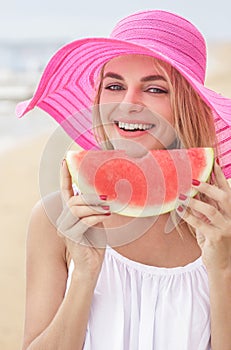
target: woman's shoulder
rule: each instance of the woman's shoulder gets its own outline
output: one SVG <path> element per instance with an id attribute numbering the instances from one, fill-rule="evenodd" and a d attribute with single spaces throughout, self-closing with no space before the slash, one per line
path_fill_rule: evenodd
<path id="1" fill-rule="evenodd" d="M 32 214 L 31 212 L 32 217 L 39 217 L 37 218 L 45 217 L 53 224 L 55 224 L 58 218 L 62 211 L 63 207 L 62 199 L 60 191 L 56 191 L 48 194 L 37 201 L 32 209 Z"/>
<path id="2" fill-rule="evenodd" d="M 28 230 L 28 244 L 31 249 L 35 250 L 39 248 L 45 251 L 52 249 L 65 258 L 65 244 L 62 238 L 58 237 L 57 231 L 56 222 L 62 211 L 63 207 L 61 195 L 60 190 L 49 194 L 42 198 L 36 203 L 32 209 L 31 214 Z"/>

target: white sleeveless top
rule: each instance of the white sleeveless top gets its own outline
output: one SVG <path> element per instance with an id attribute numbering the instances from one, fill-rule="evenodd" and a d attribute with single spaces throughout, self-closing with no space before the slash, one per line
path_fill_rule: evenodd
<path id="1" fill-rule="evenodd" d="M 186 266 L 171 268 L 163 268 L 145 265 L 131 260 L 121 255 L 108 246 L 106 250 L 105 257 L 95 290 L 92 302 L 85 341 L 84 350 L 211 350 L 210 343 L 210 313 L 208 279 L 206 270 L 201 257 Z M 68 290 L 73 269 L 73 260 L 70 266 L 67 284 Z"/>

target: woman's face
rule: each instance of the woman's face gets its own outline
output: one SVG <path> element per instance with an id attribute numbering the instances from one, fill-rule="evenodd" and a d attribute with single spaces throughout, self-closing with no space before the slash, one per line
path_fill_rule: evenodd
<path id="1" fill-rule="evenodd" d="M 107 136 L 115 149 L 125 149 L 131 156 L 141 156 L 151 149 L 163 149 L 168 147 L 174 140 L 176 136 L 173 126 L 173 117 L 170 102 L 170 97 L 169 86 L 164 75 L 159 72 L 155 66 L 155 62 L 152 57 L 139 55 L 127 55 L 114 58 L 105 65 L 102 84 L 102 90 L 99 102 L 99 107 L 101 119 Z"/>

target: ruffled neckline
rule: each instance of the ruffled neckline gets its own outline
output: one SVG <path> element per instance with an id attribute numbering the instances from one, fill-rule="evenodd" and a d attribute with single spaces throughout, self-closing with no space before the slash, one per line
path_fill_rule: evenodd
<path id="1" fill-rule="evenodd" d="M 180 274 L 196 270 L 201 267 L 204 267 L 203 263 L 202 258 L 201 256 L 195 260 L 183 266 L 179 266 L 170 268 L 164 267 L 160 267 L 148 265 L 138 262 L 132 260 L 122 255 L 116 251 L 116 250 L 109 246 L 108 245 L 106 250 L 109 255 L 110 255 L 118 261 L 131 268 L 139 271 L 157 275 L 171 275 Z"/>

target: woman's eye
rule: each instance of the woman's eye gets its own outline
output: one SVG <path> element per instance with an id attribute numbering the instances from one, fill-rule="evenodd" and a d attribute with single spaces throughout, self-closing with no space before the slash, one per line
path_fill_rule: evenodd
<path id="1" fill-rule="evenodd" d="M 115 84 L 111 84 L 113 85 L 109 85 L 105 87 L 105 89 L 114 91 L 115 90 L 123 90 L 123 87 L 119 85 Z"/>
<path id="2" fill-rule="evenodd" d="M 167 91 L 161 88 L 153 87 L 151 87 L 146 90 L 147 91 L 151 93 L 164 94 L 168 93 L 167 92 Z"/>

